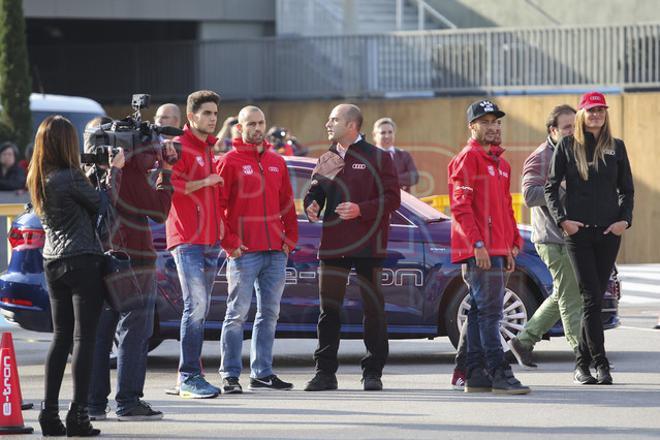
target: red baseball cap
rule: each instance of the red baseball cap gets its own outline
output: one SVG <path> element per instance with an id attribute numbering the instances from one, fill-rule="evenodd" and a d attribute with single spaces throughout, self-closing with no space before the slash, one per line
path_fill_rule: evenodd
<path id="1" fill-rule="evenodd" d="M 583 95 L 582 96 L 579 103 L 578 109 L 585 109 L 587 110 L 594 107 L 603 107 L 608 108 L 608 105 L 606 103 L 605 97 L 602 93 L 598 92 L 590 92 Z"/>

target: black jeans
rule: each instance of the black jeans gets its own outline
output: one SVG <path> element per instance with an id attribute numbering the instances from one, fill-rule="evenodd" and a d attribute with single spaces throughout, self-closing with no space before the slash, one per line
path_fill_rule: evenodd
<path id="1" fill-rule="evenodd" d="M 92 364 L 96 330 L 103 301 L 104 286 L 101 273 L 102 255 L 82 255 L 49 261 L 44 264 L 45 275 L 49 293 L 53 325 L 53 339 L 48 352 L 45 367 L 45 401 L 54 404 L 58 402 L 61 385 L 68 357 L 72 347 L 73 401 L 81 405 L 86 405 Z"/>
<path id="2" fill-rule="evenodd" d="M 351 282 L 357 282 L 360 290 L 364 314 L 363 320 L 364 332 L 363 338 L 368 353 L 361 360 L 363 375 L 380 377 L 388 355 L 388 339 L 383 296 L 381 289 L 382 259 L 364 258 L 321 259 L 319 288 L 320 304 L 320 313 L 317 330 L 318 334 L 318 347 L 314 354 L 317 372 L 332 374 L 336 373 L 338 366 L 337 354 L 339 346 L 341 321 L 340 316 L 348 278 L 351 268 L 355 268 L 357 275 Z"/>
<path id="3" fill-rule="evenodd" d="M 580 339 L 576 357 L 576 366 L 588 368 L 592 360 L 596 366 L 608 365 L 604 344 L 604 334 L 601 314 L 603 297 L 616 259 L 620 244 L 621 238 L 611 233 L 603 235 L 605 227 L 583 227 L 575 234 L 566 238 L 567 248 L 575 271 L 583 301 L 583 315 Z"/>

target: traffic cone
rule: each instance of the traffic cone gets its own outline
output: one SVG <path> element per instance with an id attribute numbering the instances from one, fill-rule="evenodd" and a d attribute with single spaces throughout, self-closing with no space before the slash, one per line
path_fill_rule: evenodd
<path id="1" fill-rule="evenodd" d="M 12 336 L 10 332 L 4 332 L 0 344 L 0 390 L 0 434 L 29 434 L 33 432 L 33 428 L 25 426 L 21 410 L 22 402 L 18 372 L 16 364 Z"/>
<path id="2" fill-rule="evenodd" d="M 7 348 L 11 347 L 11 352 L 15 354 L 13 342 L 13 338 L 11 332 L 4 332 L 1 339 L 0 344 L 0 348 Z M 34 405 L 31 403 L 25 403 L 22 398 L 22 393 L 20 390 L 20 383 L 19 385 L 18 391 L 20 397 L 21 405 L 21 409 L 24 410 L 32 409 Z M 15 361 L 15 357 L 12 357 L 13 367 L 17 372 L 18 370 Z"/>

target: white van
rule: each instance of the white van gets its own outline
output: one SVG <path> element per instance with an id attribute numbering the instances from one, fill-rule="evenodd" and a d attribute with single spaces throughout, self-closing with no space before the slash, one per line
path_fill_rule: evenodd
<path id="1" fill-rule="evenodd" d="M 105 111 L 99 103 L 91 99 L 82 97 L 32 93 L 30 97 L 30 105 L 33 121 L 33 139 L 39 125 L 47 116 L 58 114 L 63 116 L 70 120 L 77 129 L 82 150 L 83 135 L 85 126 L 92 118 L 106 115 Z"/>

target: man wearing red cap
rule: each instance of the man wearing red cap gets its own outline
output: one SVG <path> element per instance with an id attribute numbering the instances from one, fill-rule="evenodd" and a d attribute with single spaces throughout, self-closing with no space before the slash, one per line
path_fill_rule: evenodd
<path id="1" fill-rule="evenodd" d="M 513 213 L 510 186 L 510 165 L 501 156 L 505 149 L 494 144 L 504 114 L 492 101 L 482 100 L 473 103 L 468 107 L 467 118 L 471 136 L 466 147 L 451 161 L 448 167 L 450 201 L 453 218 L 451 229 L 451 262 L 462 264 L 463 275 L 469 291 L 471 308 L 468 313 L 467 338 L 468 342 L 466 392 L 491 392 L 505 394 L 525 394 L 531 391 L 517 380 L 505 360 L 500 340 L 499 323 L 502 317 L 503 300 L 505 288 L 506 272 L 512 272 L 515 267 L 514 259 L 523 245 Z"/>

